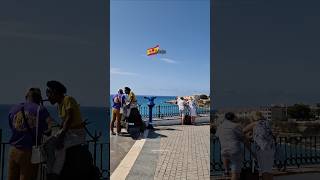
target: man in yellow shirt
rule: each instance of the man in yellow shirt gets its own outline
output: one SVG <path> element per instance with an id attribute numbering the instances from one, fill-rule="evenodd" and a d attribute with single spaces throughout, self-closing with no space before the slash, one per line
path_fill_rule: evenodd
<path id="1" fill-rule="evenodd" d="M 128 94 L 128 104 L 136 104 L 137 102 L 137 100 L 135 94 L 131 91 L 132 90 L 128 87 L 123 88 L 125 89 L 125 93 Z"/>
<path id="2" fill-rule="evenodd" d="M 67 91 L 67 90 L 64 85 L 57 81 L 49 81 L 47 84 L 48 89 L 47 90 L 47 97 L 51 104 L 58 104 L 58 109 L 59 117 L 61 118 L 62 122 L 62 133 L 64 134 L 70 129 L 82 129 L 84 128 L 79 105 L 73 97 L 65 95 Z"/>
<path id="3" fill-rule="evenodd" d="M 50 174 L 57 175 L 59 176 L 62 170 L 64 163 L 67 149 L 75 146 L 85 144 L 85 138 L 86 134 L 83 121 L 81 117 L 80 106 L 73 97 L 65 95 L 67 91 L 66 87 L 61 83 L 57 81 L 48 81 L 47 84 L 47 89 L 46 93 L 49 100 L 51 104 L 58 104 L 58 114 L 62 121 L 62 126 L 59 132 L 55 136 L 57 137 L 55 161 L 51 168 L 48 170 Z"/>
<path id="4" fill-rule="evenodd" d="M 125 90 L 125 94 L 129 95 L 128 96 L 128 98 L 126 102 L 126 109 L 127 107 L 126 113 L 126 117 L 129 117 L 132 108 L 136 108 L 138 107 L 137 102 L 136 96 L 135 95 L 131 90 L 129 87 L 125 87 L 124 90 Z"/>

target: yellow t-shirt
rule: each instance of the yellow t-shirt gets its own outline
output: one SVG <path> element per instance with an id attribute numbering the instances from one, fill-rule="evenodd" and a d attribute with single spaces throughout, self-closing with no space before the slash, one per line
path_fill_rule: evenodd
<path id="1" fill-rule="evenodd" d="M 133 103 L 137 102 L 137 100 L 135 94 L 131 91 L 128 96 L 129 102 L 133 102 Z"/>
<path id="2" fill-rule="evenodd" d="M 81 117 L 80 108 L 80 107 L 74 98 L 69 96 L 65 96 L 62 103 L 60 104 L 58 104 L 58 108 L 59 116 L 63 121 L 67 118 L 67 110 L 72 109 L 72 118 L 70 124 L 70 129 L 79 129 L 83 128 L 83 121 Z"/>

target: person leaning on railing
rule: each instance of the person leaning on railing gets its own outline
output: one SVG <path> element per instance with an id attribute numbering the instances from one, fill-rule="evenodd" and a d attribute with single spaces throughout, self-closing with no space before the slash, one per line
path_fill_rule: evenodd
<path id="1" fill-rule="evenodd" d="M 26 98 L 26 102 L 16 105 L 10 110 L 9 115 L 9 124 L 12 134 L 9 142 L 11 146 L 9 154 L 8 175 L 8 180 L 36 180 L 39 164 L 32 164 L 31 161 L 32 151 L 32 147 L 37 144 L 40 144 L 42 137 L 46 132 L 50 131 L 50 126 L 51 118 L 46 108 L 40 105 L 42 100 L 40 88 L 31 88 L 27 93 Z"/>
<path id="2" fill-rule="evenodd" d="M 131 109 L 134 108 L 138 108 L 137 98 L 136 97 L 132 90 L 128 87 L 125 87 L 124 89 L 126 95 L 127 93 L 128 97 L 127 97 L 125 105 L 126 109 L 126 117 L 129 117 L 131 112 Z"/>
<path id="3" fill-rule="evenodd" d="M 118 94 L 114 95 L 112 99 L 113 100 L 112 113 L 112 118 L 110 126 L 111 135 L 120 135 L 121 133 L 121 117 L 124 112 L 123 111 L 123 106 L 125 102 L 125 96 L 123 95 L 123 91 L 124 90 L 120 89 L 118 90 Z M 116 125 L 117 133 L 114 132 L 114 124 L 116 121 Z"/>
<path id="4" fill-rule="evenodd" d="M 190 113 L 191 119 L 192 124 L 195 125 L 195 120 L 197 116 L 197 106 L 194 99 L 192 98 L 194 97 L 190 97 L 189 101 L 188 99 L 188 104 Z"/>
<path id="5" fill-rule="evenodd" d="M 55 135 L 56 139 L 55 146 L 56 146 L 55 155 L 55 161 L 49 166 L 52 168 L 48 168 L 48 176 L 52 179 L 56 179 L 59 177 L 62 170 L 64 166 L 64 163 L 66 159 L 66 151 L 72 147 L 86 143 L 86 133 L 84 127 L 84 123 L 82 119 L 79 105 L 73 97 L 66 95 L 67 91 L 66 87 L 61 83 L 57 81 L 48 81 L 47 84 L 47 91 L 46 91 L 48 99 L 52 105 L 57 104 L 58 106 L 58 112 L 59 116 L 62 120 L 62 127 L 59 132 Z M 84 172 L 77 172 L 78 176 L 74 175 L 73 177 L 81 177 L 81 173 L 86 173 Z"/>
<path id="6" fill-rule="evenodd" d="M 187 104 L 184 98 L 182 97 L 178 98 L 180 97 L 177 97 L 177 104 L 179 109 L 179 113 L 181 118 L 181 125 L 184 125 L 185 117 L 187 115 L 187 111 L 186 106 Z"/>
<path id="7" fill-rule="evenodd" d="M 244 158 L 243 153 L 244 155 L 244 150 L 242 144 L 244 141 L 245 143 L 245 138 L 242 129 L 240 125 L 237 121 L 237 119 L 234 113 L 230 112 L 229 112 L 225 114 L 225 118 L 222 123 L 218 126 L 217 130 L 216 135 L 219 138 L 221 147 L 221 154 L 223 161 L 226 177 L 229 173 L 229 169 L 231 169 L 231 180 L 239 180 L 242 167 L 242 165 Z"/>
<path id="8" fill-rule="evenodd" d="M 246 126 L 243 130 L 244 133 L 252 132 L 253 140 L 256 146 L 256 158 L 258 162 L 259 167 L 262 174 L 263 180 L 272 180 L 273 178 L 272 169 L 274 161 L 275 149 L 274 137 L 272 131 L 270 123 L 267 119 L 264 118 L 261 112 L 254 112 L 251 114 L 253 122 Z"/>

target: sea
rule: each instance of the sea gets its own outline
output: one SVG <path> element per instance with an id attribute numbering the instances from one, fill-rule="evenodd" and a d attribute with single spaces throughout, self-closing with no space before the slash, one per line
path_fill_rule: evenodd
<path id="1" fill-rule="evenodd" d="M 88 125 L 88 129 L 94 134 L 95 130 L 98 133 L 102 132 L 102 141 L 107 141 L 109 136 L 108 137 L 109 133 L 107 130 L 108 127 L 106 110 L 105 107 L 81 107 L 81 111 L 83 118 L 83 119 L 87 119 L 90 124 Z M 12 105 L 0 105 L 0 129 L 2 129 L 2 141 L 8 141 L 10 136 L 10 132 L 8 124 L 8 112 L 9 112 Z M 156 96 L 156 98 L 154 101 L 156 105 L 176 106 L 177 105 L 167 104 L 166 101 L 175 99 L 175 96 Z M 56 107 L 52 106 L 47 106 L 47 108 L 50 114 L 56 121 L 56 122 L 60 122 L 60 120 L 57 113 Z M 144 98 L 146 96 L 142 95 L 138 95 L 140 96 L 137 96 L 138 104 L 142 107 L 147 107 L 148 100 Z M 110 95 L 110 108 L 112 104 L 112 96 L 114 95 Z"/>
<path id="2" fill-rule="evenodd" d="M 163 105 L 170 106 L 171 104 L 166 103 L 166 101 L 171 100 L 175 100 L 176 96 L 155 96 L 156 98 L 154 100 L 155 105 Z M 150 97 L 152 96 L 143 95 L 140 95 L 136 96 L 136 97 L 139 105 L 143 106 L 147 106 L 148 100 L 143 97 Z M 112 104 L 112 99 L 113 95 L 110 95 L 110 104 Z M 174 106 L 176 105 L 171 105 Z"/>

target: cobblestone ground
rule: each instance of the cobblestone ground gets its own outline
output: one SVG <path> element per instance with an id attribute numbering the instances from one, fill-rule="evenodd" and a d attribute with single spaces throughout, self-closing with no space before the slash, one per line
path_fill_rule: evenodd
<path id="1" fill-rule="evenodd" d="M 162 137 L 160 140 L 160 155 L 155 174 L 155 180 L 210 180 L 209 176 L 210 160 L 209 156 L 210 140 L 209 125 L 199 126 L 170 126 L 170 129 L 166 130 L 161 130 L 156 132 L 168 137 Z"/>

